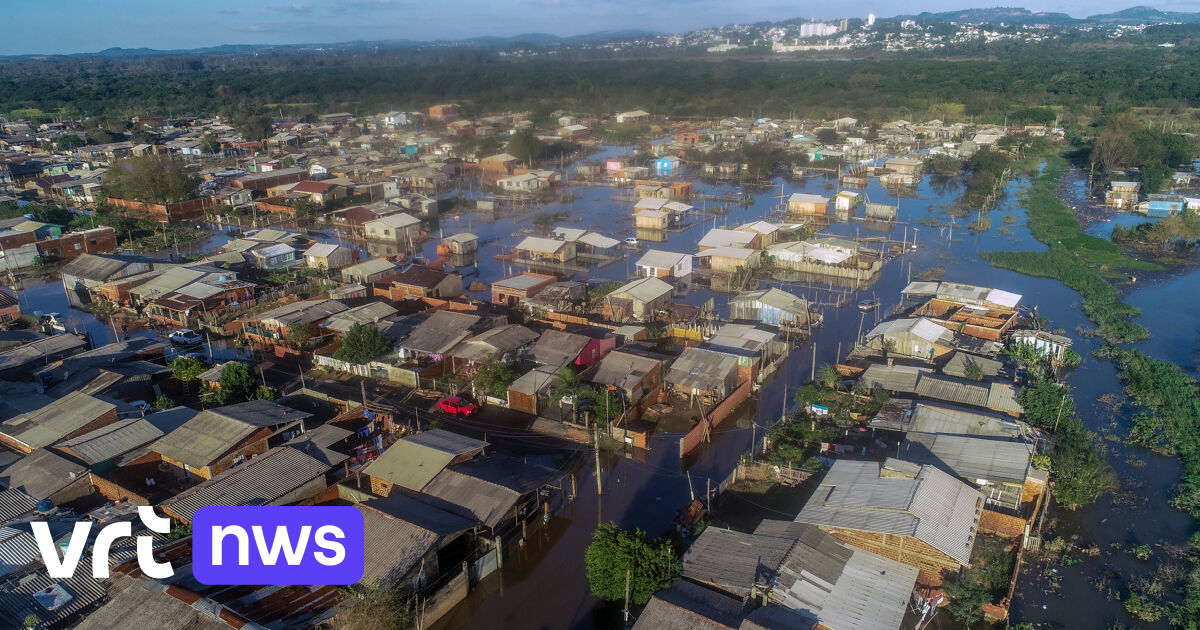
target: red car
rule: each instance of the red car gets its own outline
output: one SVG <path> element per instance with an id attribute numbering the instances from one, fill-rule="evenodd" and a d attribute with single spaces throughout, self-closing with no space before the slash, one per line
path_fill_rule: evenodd
<path id="1" fill-rule="evenodd" d="M 468 417 L 478 413 L 479 409 L 477 405 L 457 396 L 443 398 L 439 401 L 438 406 L 441 411 L 453 415 L 460 415 L 464 417 Z"/>

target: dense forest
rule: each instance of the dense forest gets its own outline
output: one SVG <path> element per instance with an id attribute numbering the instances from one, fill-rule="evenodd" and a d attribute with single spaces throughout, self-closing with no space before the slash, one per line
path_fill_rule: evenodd
<path id="1" fill-rule="evenodd" d="M 212 114 L 252 105 L 274 114 L 294 115 L 342 110 L 365 114 L 450 100 L 463 102 L 471 114 L 507 109 L 567 108 L 592 114 L 636 107 L 671 116 L 778 115 L 850 115 L 862 118 L 899 114 L 917 118 L 927 113 L 957 120 L 972 116 L 993 119 L 1036 105 L 1052 105 L 1078 111 L 1086 107 L 1118 108 L 1141 105 L 1200 106 L 1200 45 L 1189 43 L 1172 48 L 1119 45 L 1014 47 L 1005 54 L 939 59 L 910 55 L 854 60 L 673 58 L 653 60 L 510 60 L 485 50 L 465 50 L 426 55 L 389 49 L 376 55 L 299 52 L 252 56 L 165 55 L 124 58 L 99 57 L 11 59 L 0 62 L 0 111 L 21 116 L 38 113 L 116 117 L 153 113 L 175 116 Z"/>

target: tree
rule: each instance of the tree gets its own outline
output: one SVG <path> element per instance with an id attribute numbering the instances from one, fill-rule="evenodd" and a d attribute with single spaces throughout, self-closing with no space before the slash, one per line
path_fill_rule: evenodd
<path id="1" fill-rule="evenodd" d="M 641 529 L 631 532 L 620 529 L 613 524 L 602 524 L 595 530 L 592 541 L 584 554 L 591 591 L 596 596 L 611 600 L 618 600 L 624 597 L 627 572 L 630 577 L 630 604 L 635 605 L 645 605 L 655 593 L 669 586 L 680 574 L 680 564 L 669 541 L 648 541 Z"/>
<path id="2" fill-rule="evenodd" d="M 817 140 L 824 145 L 833 145 L 838 143 L 841 137 L 835 129 L 827 128 L 819 130 L 816 135 Z"/>
<path id="3" fill-rule="evenodd" d="M 1157 193 L 1161 191 L 1165 182 L 1167 181 L 1171 174 L 1171 170 L 1162 162 L 1158 160 L 1152 160 L 1143 164 L 1140 168 L 1140 179 L 1143 189 L 1147 193 Z"/>
<path id="4" fill-rule="evenodd" d="M 1073 427 L 1079 422 L 1077 418 L 1070 418 L 1071 431 L 1060 430 L 1056 435 L 1056 442 L 1053 456 L 1055 497 L 1059 504 L 1070 509 L 1091 504 L 1105 492 L 1116 485 L 1115 476 L 1104 457 L 1098 437 L 1093 434 Z"/>
<path id="5" fill-rule="evenodd" d="M 202 137 L 198 147 L 203 154 L 211 155 L 216 154 L 221 150 L 221 142 L 212 134 L 207 134 Z"/>
<path id="6" fill-rule="evenodd" d="M 312 332 L 309 324 L 296 322 L 288 325 L 285 335 L 287 342 L 297 349 L 301 349 L 305 348 L 312 338 Z"/>
<path id="7" fill-rule="evenodd" d="M 233 361 L 223 365 L 219 379 L 220 388 L 218 392 L 218 398 L 222 404 L 232 401 L 246 401 L 254 398 L 257 391 L 258 385 L 249 366 L 244 363 Z"/>
<path id="8" fill-rule="evenodd" d="M 508 144 L 507 152 L 528 164 L 540 157 L 545 147 L 544 143 L 534 135 L 532 131 L 525 130 L 513 135 Z"/>
<path id="9" fill-rule="evenodd" d="M 347 332 L 340 347 L 333 355 L 336 359 L 359 365 L 363 365 L 376 358 L 391 351 L 394 346 L 392 339 L 373 324 L 366 324 L 354 323 Z"/>
<path id="10" fill-rule="evenodd" d="M 832 389 L 836 387 L 840 379 L 840 375 L 834 367 L 828 364 L 823 364 L 818 370 L 817 378 L 819 383 L 824 387 L 828 389 Z"/>
<path id="11" fill-rule="evenodd" d="M 183 162 L 174 158 L 159 156 L 146 156 L 122 159 L 116 162 L 105 175 L 104 186 L 108 196 L 150 203 L 170 203 L 195 198 L 198 181 L 192 174 L 187 171 Z"/>
<path id="12" fill-rule="evenodd" d="M 272 135 L 273 126 L 271 117 L 269 115 L 247 112 L 243 112 L 233 118 L 232 125 L 237 131 L 243 140 L 252 141 L 257 141 L 265 139 Z"/>
<path id="13" fill-rule="evenodd" d="M 947 606 L 947 610 L 954 619 L 960 623 L 969 626 L 984 619 L 984 614 L 982 608 L 984 604 L 990 603 L 991 597 L 987 589 L 983 584 L 971 579 L 950 580 L 943 584 L 943 590 L 950 600 Z"/>
<path id="14" fill-rule="evenodd" d="M 178 380 L 185 383 L 197 380 L 201 374 L 207 370 L 205 364 L 197 358 L 185 356 L 179 356 L 171 363 L 171 367 L 174 377 Z"/>
<path id="15" fill-rule="evenodd" d="M 77 135 L 73 134 L 64 134 L 57 139 L 56 146 L 57 150 L 61 152 L 71 152 L 85 145 L 86 141 Z"/>
<path id="16" fill-rule="evenodd" d="M 598 394 L 595 400 L 595 410 L 597 421 L 603 424 L 609 424 L 624 413 L 625 409 L 620 398 L 606 389 Z"/>
<path id="17" fill-rule="evenodd" d="M 574 418 L 580 398 L 591 390 L 583 386 L 580 375 L 568 367 L 559 367 L 555 378 L 555 382 L 551 389 L 549 398 L 552 403 L 559 403 L 565 399 L 569 400 L 572 407 L 572 414 Z"/>
<path id="18" fill-rule="evenodd" d="M 481 364 L 474 376 L 473 385 L 476 391 L 497 397 L 505 397 L 509 386 L 518 378 L 519 374 L 516 369 L 493 356 Z"/>
<path id="19" fill-rule="evenodd" d="M 164 394 L 157 396 L 154 402 L 154 408 L 159 411 L 170 409 L 175 407 L 175 401 L 168 396 Z"/>
<path id="20" fill-rule="evenodd" d="M 1073 417 L 1075 410 L 1074 401 L 1069 388 L 1050 379 L 1040 378 L 1020 390 L 1018 399 L 1024 411 L 1026 421 L 1038 428 L 1053 431 L 1056 425 L 1061 423 L 1063 419 Z"/>
<path id="21" fill-rule="evenodd" d="M 259 385 L 255 392 L 255 398 L 258 400 L 271 401 L 275 400 L 275 394 L 273 389 L 264 385 Z"/>

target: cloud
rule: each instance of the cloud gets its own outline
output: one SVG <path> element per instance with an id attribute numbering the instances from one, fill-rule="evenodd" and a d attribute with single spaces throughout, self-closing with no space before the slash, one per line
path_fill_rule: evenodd
<path id="1" fill-rule="evenodd" d="M 313 3 L 297 2 L 289 2 L 287 3 L 268 4 L 267 8 L 272 11 L 283 11 L 295 13 L 307 13 L 311 12 L 314 6 Z"/>
<path id="2" fill-rule="evenodd" d="M 218 12 L 222 15 L 230 16 L 235 15 L 239 12 L 235 9 L 222 9 Z"/>
<path id="3" fill-rule="evenodd" d="M 384 8 L 399 7 L 402 3 L 398 0 L 342 0 L 342 3 L 347 6 L 358 7 L 367 7 Z"/>

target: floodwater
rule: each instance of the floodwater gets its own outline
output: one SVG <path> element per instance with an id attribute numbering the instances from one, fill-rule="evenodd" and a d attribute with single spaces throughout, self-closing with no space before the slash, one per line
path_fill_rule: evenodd
<path id="1" fill-rule="evenodd" d="M 1071 378 L 1081 415 L 1091 429 L 1114 436 L 1107 443 L 1123 489 L 1076 513 L 1059 509 L 1051 513 L 1060 531 L 1097 542 L 1102 552 L 1042 577 L 1044 567 L 1028 564 L 1013 607 L 1013 618 L 1046 627 L 1103 628 L 1117 621 L 1131 622 L 1108 592 L 1153 569 L 1164 553 L 1143 564 L 1126 551 L 1134 545 L 1184 542 L 1196 527 L 1187 516 L 1168 507 L 1167 499 L 1180 474 L 1176 462 L 1125 446 L 1127 414 L 1116 415 L 1097 400 L 1102 394 L 1121 390 L 1113 365 L 1091 358 L 1100 341 L 1075 333 L 1092 327 L 1080 311 L 1080 297 L 1056 281 L 993 268 L 978 256 L 988 250 L 1045 250 L 1030 235 L 1017 196 L 1028 180 L 1011 181 L 997 207 L 982 216 L 991 219 L 988 228 L 974 232 L 966 226 L 979 215 L 953 216 L 948 212 L 962 192 L 956 181 L 926 177 L 913 196 L 899 199 L 898 221 L 882 229 L 857 221 L 830 224 L 825 233 L 844 237 L 877 236 L 917 242 L 918 248 L 886 263 L 874 286 L 841 295 L 843 307 L 824 307 L 825 326 L 816 330 L 811 344 L 798 349 L 734 421 L 727 421 L 715 432 L 713 441 L 681 463 L 678 453 L 679 434 L 654 435 L 649 452 L 602 456 L 602 498 L 597 493 L 594 464 L 590 462 L 579 471 L 577 500 L 531 536 L 525 547 L 508 550 L 504 569 L 491 576 L 463 603 L 435 625 L 440 629 L 526 628 L 551 630 L 614 627 L 614 608 L 590 596 L 582 557 L 596 523 L 611 522 L 656 536 L 668 530 L 678 509 L 727 478 L 755 438 L 780 417 L 786 394 L 811 375 L 814 365 L 832 363 L 851 349 L 860 327 L 865 331 L 874 323 L 875 314 L 863 318 L 854 306 L 860 299 L 879 297 L 883 314 L 898 305 L 900 289 L 924 270 L 941 269 L 943 279 L 999 288 L 1023 294 L 1022 307 L 1033 308 L 1071 335 L 1085 361 Z M 487 284 L 522 269 L 492 258 L 518 244 L 537 212 L 567 212 L 562 225 L 592 229 L 618 239 L 633 235 L 632 200 L 611 187 L 571 187 L 579 199 L 492 219 L 473 212 L 447 213 L 429 227 L 435 238 L 421 246 L 425 258 L 436 259 L 437 235 L 471 231 L 481 242 L 477 279 Z M 1200 316 L 1188 298 L 1200 290 L 1200 274 L 1194 272 L 1137 288 L 1127 299 L 1144 310 L 1141 321 L 1155 336 L 1137 347 L 1196 371 Z M 666 235 L 666 242 L 641 244 L 641 248 L 695 253 L 697 240 L 712 226 L 734 225 L 770 216 L 781 193 L 807 192 L 831 195 L 837 190 L 818 177 L 796 182 L 777 179 L 772 187 L 752 190 L 695 182 L 695 193 L 725 196 L 753 192 L 755 201 L 746 207 L 730 202 L 727 213 Z M 53 281 L 21 290 L 23 308 L 69 313 L 60 283 Z M 632 252 L 623 260 L 579 274 L 575 278 L 625 280 L 641 252 Z M 105 343 L 114 337 L 110 327 L 76 310 L 67 319 Z M 678 299 L 695 305 L 714 297 L 718 314 L 725 315 L 728 296 L 697 286 Z M 834 292 L 813 284 L 774 284 L 821 303 L 831 303 Z M 865 195 L 875 203 L 897 203 L 873 179 Z M 218 234 L 199 249 L 219 246 L 227 237 Z M 694 204 L 704 210 L 727 203 L 709 200 Z M 1107 570 L 1113 575 L 1097 588 L 1093 583 Z M 594 158 L 621 154 L 615 148 Z M 220 347 L 218 353 L 236 353 L 236 349 Z"/>

